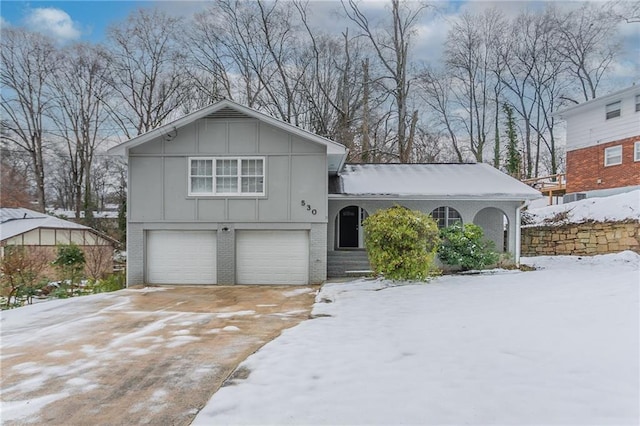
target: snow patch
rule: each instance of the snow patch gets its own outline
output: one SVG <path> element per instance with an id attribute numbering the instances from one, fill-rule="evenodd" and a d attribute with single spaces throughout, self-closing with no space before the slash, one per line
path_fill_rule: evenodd
<path id="1" fill-rule="evenodd" d="M 540 208 L 534 208 L 527 211 L 527 215 L 530 220 L 526 226 L 559 225 L 571 223 L 582 223 L 592 221 L 600 222 L 634 220 L 640 220 L 640 189 L 607 197 L 590 198 L 565 204 L 548 206 Z"/>
<path id="2" fill-rule="evenodd" d="M 51 394 L 40 397 L 32 398 L 28 400 L 14 401 L 2 400 L 2 422 L 22 420 L 35 414 L 48 405 L 58 400 L 69 396 L 69 393 L 65 392 L 60 392 L 62 393 Z"/>
<path id="3" fill-rule="evenodd" d="M 225 326 L 223 329 L 222 327 L 222 331 L 240 331 L 240 328 L 236 327 L 238 326 L 233 326 L 229 325 L 231 326 Z"/>
<path id="4" fill-rule="evenodd" d="M 311 288 L 302 288 L 300 289 L 293 290 L 289 291 L 286 291 L 282 293 L 284 296 L 288 298 L 293 297 L 304 294 L 312 293 L 316 291 L 315 289 Z"/>
<path id="5" fill-rule="evenodd" d="M 202 340 L 198 337 L 194 336 L 176 336 L 168 340 L 170 341 L 165 346 L 168 348 L 173 348 L 187 344 L 191 342 Z"/>
<path id="6" fill-rule="evenodd" d="M 255 314 L 255 310 L 245 310 L 243 311 L 220 313 L 216 315 L 216 316 L 221 319 L 229 318 L 237 316 L 247 316 Z"/>
<path id="7" fill-rule="evenodd" d="M 72 355 L 72 352 L 64 350 L 58 350 L 47 353 L 47 356 L 52 357 L 64 357 L 70 355 Z"/>

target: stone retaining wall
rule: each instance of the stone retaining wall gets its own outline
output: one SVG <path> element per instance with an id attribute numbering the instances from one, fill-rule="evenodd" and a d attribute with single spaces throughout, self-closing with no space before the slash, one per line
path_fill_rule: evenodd
<path id="1" fill-rule="evenodd" d="M 553 255 L 591 255 L 613 253 L 628 250 L 640 253 L 640 224 L 636 221 L 627 221 L 625 222 L 596 222 L 577 224 L 570 224 L 559 226 L 523 227 L 521 232 L 522 236 L 521 255 L 526 256 Z"/>

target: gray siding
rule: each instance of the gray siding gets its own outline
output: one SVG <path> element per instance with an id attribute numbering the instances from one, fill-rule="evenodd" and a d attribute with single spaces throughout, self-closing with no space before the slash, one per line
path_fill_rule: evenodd
<path id="1" fill-rule="evenodd" d="M 328 211 L 327 192 L 327 162 L 325 146 L 299 138 L 255 119 L 202 119 L 179 129 L 175 138 L 159 138 L 129 150 L 129 172 L 128 285 L 145 283 L 145 231 L 162 229 L 197 229 L 217 231 L 217 283 L 222 284 L 233 284 L 235 277 L 235 231 L 245 229 L 302 229 L 310 231 L 309 283 L 322 283 L 326 278 L 326 244 Z M 265 158 L 265 196 L 210 197 L 212 196 L 188 196 L 188 157 L 201 156 L 259 156 Z M 223 226 L 230 230 L 222 231 Z"/>
<path id="2" fill-rule="evenodd" d="M 143 221 L 178 221 L 307 222 L 321 223 L 327 221 L 327 172 L 326 147 L 290 135 L 256 120 L 221 120 L 203 119 L 178 130 L 178 136 L 169 141 L 159 139 L 130 149 L 130 193 L 133 203 L 130 208 L 130 220 L 134 222 Z M 217 197 L 188 196 L 188 157 L 197 155 L 210 156 L 265 156 L 265 196 Z M 312 210 L 306 210 L 308 205 L 312 206 Z M 304 199 L 305 206 L 300 205 Z"/>

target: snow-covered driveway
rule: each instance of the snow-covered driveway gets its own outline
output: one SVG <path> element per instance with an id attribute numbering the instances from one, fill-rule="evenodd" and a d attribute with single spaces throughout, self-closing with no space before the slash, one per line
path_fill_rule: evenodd
<path id="1" fill-rule="evenodd" d="M 312 314 L 320 317 L 288 330 L 240 365 L 245 379 L 235 380 L 235 385 L 221 388 L 196 418 L 194 425 L 233 424 L 332 424 L 567 425 L 639 425 L 639 255 L 629 252 L 595 257 L 557 257 L 525 259 L 540 268 L 532 272 L 501 272 L 472 276 L 445 276 L 425 285 L 388 286 L 387 282 L 371 281 L 324 285 Z"/>
<path id="2" fill-rule="evenodd" d="M 264 286 L 132 288 L 105 294 L 53 301 L 1 312 L 1 391 L 0 424 L 101 425 L 147 424 L 158 425 L 187 425 L 240 361 L 287 328 L 308 317 L 318 287 Z"/>

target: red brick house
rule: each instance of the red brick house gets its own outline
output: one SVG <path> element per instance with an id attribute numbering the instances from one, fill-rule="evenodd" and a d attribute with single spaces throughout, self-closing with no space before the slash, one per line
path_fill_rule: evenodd
<path id="1" fill-rule="evenodd" d="M 567 195 L 564 201 L 569 201 L 590 196 L 607 195 L 617 192 L 622 192 L 640 187 L 640 86 L 635 85 L 623 90 L 570 107 L 558 113 L 558 117 L 566 121 L 566 144 L 567 158 L 566 167 Z"/>

